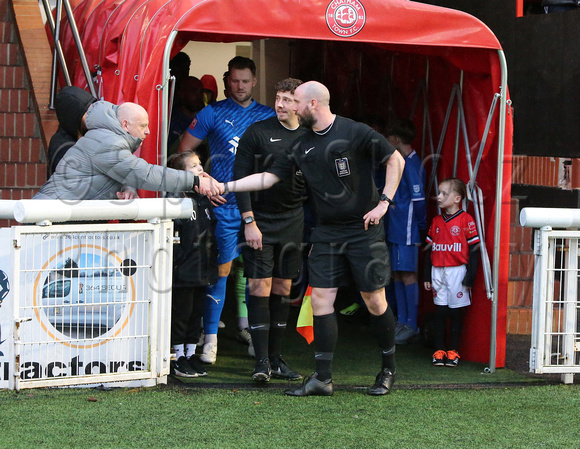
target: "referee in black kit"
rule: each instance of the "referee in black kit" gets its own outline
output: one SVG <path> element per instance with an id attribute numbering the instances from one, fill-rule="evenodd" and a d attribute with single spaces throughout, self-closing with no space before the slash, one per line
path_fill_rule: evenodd
<path id="1" fill-rule="evenodd" d="M 242 248 L 245 275 L 248 279 L 249 295 L 247 303 L 249 327 L 255 352 L 256 365 L 251 377 L 258 382 L 268 382 L 271 376 L 288 380 L 302 380 L 302 375 L 291 369 L 282 357 L 281 353 L 290 305 L 287 298 L 291 290 L 292 279 L 298 276 L 302 262 L 301 246 L 303 234 L 303 198 L 304 182 L 302 174 L 298 172 L 267 190 L 250 193 L 236 193 L 236 201 L 242 217 L 243 239 L 246 243 Z M 276 157 L 286 155 L 295 139 L 307 131 L 300 127 L 294 109 L 294 91 L 303 81 L 296 79 L 288 78 L 277 83 L 275 106 L 276 116 L 250 125 L 240 140 L 234 164 L 234 179 L 266 171 L 273 165 Z"/>
<path id="2" fill-rule="evenodd" d="M 300 388 L 285 391 L 290 396 L 333 395 L 332 362 L 338 336 L 337 322 L 334 305 L 338 288 L 351 280 L 355 282 L 370 313 L 370 327 L 382 351 L 382 368 L 368 392 L 371 396 L 389 394 L 395 378 L 395 323 L 393 314 L 387 305 L 384 286 L 390 281 L 390 268 L 383 226 L 381 219 L 392 202 L 404 168 L 404 159 L 387 141 L 383 136 L 366 125 L 333 114 L 329 108 L 330 95 L 328 89 L 320 83 L 311 81 L 298 86 L 294 96 L 294 108 L 301 126 L 312 129 L 295 142 L 288 158 L 279 158 L 267 172 L 254 174 L 240 180 L 224 183 L 224 191 L 248 191 L 266 189 L 283 179 L 289 179 L 297 168 L 301 170 L 313 201 L 316 225 L 311 238 L 313 245 L 308 261 L 314 319 L 315 372 L 304 380 Z M 373 163 L 384 163 L 387 169 L 385 186 L 380 197 L 373 181 Z"/>

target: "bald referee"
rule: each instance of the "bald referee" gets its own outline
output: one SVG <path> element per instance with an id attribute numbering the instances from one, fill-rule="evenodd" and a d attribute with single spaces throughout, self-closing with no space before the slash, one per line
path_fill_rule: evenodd
<path id="1" fill-rule="evenodd" d="M 386 302 L 384 286 L 390 281 L 390 267 L 382 220 L 391 203 L 401 178 L 404 166 L 404 159 L 383 136 L 368 126 L 333 114 L 329 107 L 330 93 L 322 83 L 311 81 L 298 86 L 294 96 L 294 110 L 302 126 L 310 130 L 297 140 L 287 158 L 279 158 L 267 172 L 254 174 L 240 180 L 224 183 L 225 191 L 249 191 L 267 189 L 279 181 L 289 179 L 299 168 L 307 184 L 313 201 L 317 224 L 311 239 L 313 245 L 308 261 L 314 319 L 315 372 L 303 381 L 300 388 L 285 391 L 290 396 L 307 396 L 314 395 L 329 396 L 333 394 L 332 363 L 338 336 L 338 329 L 334 306 L 338 288 L 354 281 L 370 313 L 370 327 L 382 352 L 381 369 L 368 391 L 369 395 L 384 395 L 390 392 L 396 375 L 395 352 L 394 317 Z M 386 164 L 385 188 L 379 196 L 373 180 L 373 163 Z"/>

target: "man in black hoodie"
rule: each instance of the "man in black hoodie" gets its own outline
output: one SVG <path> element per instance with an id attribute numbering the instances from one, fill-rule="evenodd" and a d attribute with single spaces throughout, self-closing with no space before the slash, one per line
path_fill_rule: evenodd
<path id="1" fill-rule="evenodd" d="M 97 101 L 91 94 L 80 88 L 75 86 L 65 86 L 57 95 L 55 99 L 55 107 L 59 125 L 57 132 L 51 138 L 48 149 L 47 178 L 55 171 L 57 165 L 69 148 L 73 146 L 76 142 L 86 131 L 86 127 L 84 123 L 84 117 L 90 105 Z"/>

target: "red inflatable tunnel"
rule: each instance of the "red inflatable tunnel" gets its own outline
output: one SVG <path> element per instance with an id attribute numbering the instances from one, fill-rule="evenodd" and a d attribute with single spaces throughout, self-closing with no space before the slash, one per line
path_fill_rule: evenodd
<path id="1" fill-rule="evenodd" d="M 75 18 L 91 70 L 99 69 L 98 90 L 104 99 L 116 103 L 131 101 L 141 104 L 150 112 L 151 135 L 144 143 L 139 155 L 152 163 L 165 162 L 169 89 L 168 60 L 190 41 L 221 42 L 254 41 L 265 48 L 272 42 L 282 43 L 289 55 L 288 76 L 318 80 L 330 87 L 333 112 L 359 119 L 377 114 L 386 121 L 394 117 L 413 118 L 419 131 L 415 146 L 431 170 L 430 195 L 434 196 L 436 180 L 454 174 L 470 184 L 475 196 L 469 212 L 477 210 L 490 264 L 482 263 L 465 324 L 461 352 L 463 359 L 489 364 L 491 371 L 505 364 L 505 349 L 509 247 L 510 191 L 512 126 L 505 59 L 497 38 L 481 21 L 465 13 L 406 0 L 333 0 L 311 1 L 279 0 L 86 0 L 73 3 Z M 87 85 L 75 53 L 69 50 L 73 43 L 68 27 L 63 27 L 62 42 L 75 86 Z M 259 64 L 271 63 L 267 58 Z"/>

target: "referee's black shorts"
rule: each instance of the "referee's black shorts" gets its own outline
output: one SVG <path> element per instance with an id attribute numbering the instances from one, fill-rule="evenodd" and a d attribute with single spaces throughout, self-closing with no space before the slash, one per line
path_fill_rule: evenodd
<path id="1" fill-rule="evenodd" d="M 390 282 L 391 269 L 389 256 L 386 244 L 383 239 L 377 240 L 360 239 L 360 240 L 339 243 L 317 242 L 313 244 L 308 260 L 309 282 L 312 287 L 323 288 L 332 288 L 350 285 L 353 281 L 359 291 L 369 292 L 381 289 Z"/>
<path id="2" fill-rule="evenodd" d="M 272 245 L 264 244 L 262 250 L 255 250 L 246 245 L 242 246 L 242 253 L 244 265 L 244 274 L 247 278 L 254 279 L 274 278 L 285 279 L 295 279 L 298 275 L 301 269 L 302 261 L 301 242 L 288 242 L 284 243 L 277 243 Z"/>

